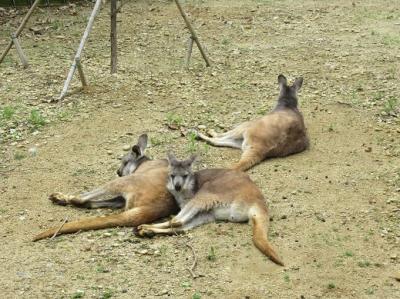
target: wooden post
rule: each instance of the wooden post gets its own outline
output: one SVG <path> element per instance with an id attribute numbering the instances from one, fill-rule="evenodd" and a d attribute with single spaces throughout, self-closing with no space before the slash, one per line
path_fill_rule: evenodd
<path id="1" fill-rule="evenodd" d="M 62 100 L 65 96 L 71 81 L 74 73 L 77 67 L 77 62 L 78 60 L 80 65 L 80 60 L 81 54 L 90 32 L 92 28 L 95 17 L 96 16 L 101 4 L 101 0 L 96 0 L 96 2 L 89 19 L 88 23 L 81 40 L 75 56 L 74 58 L 69 72 L 62 91 L 60 95 L 59 100 Z M 87 84 L 86 80 L 85 78 L 85 83 Z"/>
<path id="2" fill-rule="evenodd" d="M 192 36 L 190 36 L 188 40 L 188 46 L 186 58 L 185 64 L 186 68 L 189 68 L 189 65 L 192 51 L 193 45 L 193 41 L 194 43 Z"/>
<path id="3" fill-rule="evenodd" d="M 18 38 L 14 35 L 16 34 L 11 34 L 11 38 L 16 48 L 18 54 L 22 63 L 23 67 L 26 68 L 29 66 L 27 59 L 19 43 Z"/>
<path id="4" fill-rule="evenodd" d="M 111 45 L 111 74 L 116 73 L 117 71 L 117 0 L 111 0 L 111 31 L 110 35 Z"/>
<path id="5" fill-rule="evenodd" d="M 39 4 L 40 0 L 35 0 L 35 1 L 28 11 L 17 30 L 14 34 L 14 35 L 17 39 L 19 36 L 26 24 L 34 10 L 37 6 Z M 7 54 L 11 48 L 13 43 L 13 40 L 11 40 L 3 53 L 0 58 L 0 63 L 2 62 Z"/>
<path id="6" fill-rule="evenodd" d="M 196 42 L 196 44 L 198 47 L 202 56 L 205 61 L 207 67 L 211 66 L 210 65 L 210 63 L 200 42 L 194 30 L 189 21 L 185 12 L 184 12 L 179 0 L 175 0 L 175 2 L 185 22 L 187 27 L 191 34 L 192 39 Z"/>

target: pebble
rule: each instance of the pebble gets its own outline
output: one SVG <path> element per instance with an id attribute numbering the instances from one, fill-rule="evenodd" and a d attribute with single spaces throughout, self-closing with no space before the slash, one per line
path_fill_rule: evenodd
<path id="1" fill-rule="evenodd" d="M 128 151 L 130 149 L 130 145 L 125 145 L 121 148 L 125 151 Z"/>
<path id="2" fill-rule="evenodd" d="M 36 147 L 32 147 L 28 149 L 28 153 L 32 156 L 36 156 L 37 152 L 37 148 Z"/>
<path id="3" fill-rule="evenodd" d="M 198 129 L 206 129 L 206 126 L 204 125 L 198 125 Z"/>

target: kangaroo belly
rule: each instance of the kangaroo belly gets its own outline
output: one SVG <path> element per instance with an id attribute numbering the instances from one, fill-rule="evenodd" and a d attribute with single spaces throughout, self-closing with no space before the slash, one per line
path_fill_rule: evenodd
<path id="1" fill-rule="evenodd" d="M 218 207 L 214 209 L 214 215 L 215 219 L 220 221 L 239 222 L 244 222 L 248 221 L 248 209 L 249 208 L 238 205 L 231 205 L 227 206 L 224 206 Z"/>

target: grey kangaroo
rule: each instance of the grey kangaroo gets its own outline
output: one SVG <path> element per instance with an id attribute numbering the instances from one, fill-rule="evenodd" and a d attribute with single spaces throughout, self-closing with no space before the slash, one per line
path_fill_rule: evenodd
<path id="1" fill-rule="evenodd" d="M 181 210 L 171 221 L 149 225 L 140 225 L 137 232 L 141 236 L 151 236 L 155 234 L 171 234 L 178 232 L 185 231 L 200 225 L 218 220 L 222 221 L 239 222 L 251 221 L 253 225 L 253 242 L 259 250 L 277 264 L 284 265 L 267 240 L 268 212 L 264 197 L 259 189 L 245 172 L 227 169 L 208 169 L 192 172 L 192 165 L 196 156 L 191 156 L 188 160 L 178 161 L 171 153 L 168 157 L 170 168 L 167 183 L 167 188 L 173 195 Z"/>

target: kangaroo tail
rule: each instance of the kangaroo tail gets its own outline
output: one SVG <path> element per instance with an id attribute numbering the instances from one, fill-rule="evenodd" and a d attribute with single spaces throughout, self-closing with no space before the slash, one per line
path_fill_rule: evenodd
<path id="1" fill-rule="evenodd" d="M 122 226 L 136 226 L 147 223 L 151 222 L 157 219 L 159 215 L 156 214 L 154 210 L 142 208 L 135 208 L 128 210 L 121 213 L 104 216 L 87 218 L 70 222 L 64 224 L 58 232 L 57 235 L 73 233 L 80 231 L 94 230 L 115 227 Z M 57 231 L 60 227 L 54 227 L 43 232 L 37 235 L 33 239 L 33 241 L 36 241 L 53 236 Z"/>
<path id="2" fill-rule="evenodd" d="M 268 257 L 274 262 L 279 265 L 284 266 L 283 261 L 279 258 L 277 254 L 271 246 L 267 238 L 268 215 L 265 209 L 256 208 L 252 214 L 251 218 L 253 227 L 253 240 L 254 244 L 262 253 Z"/>

